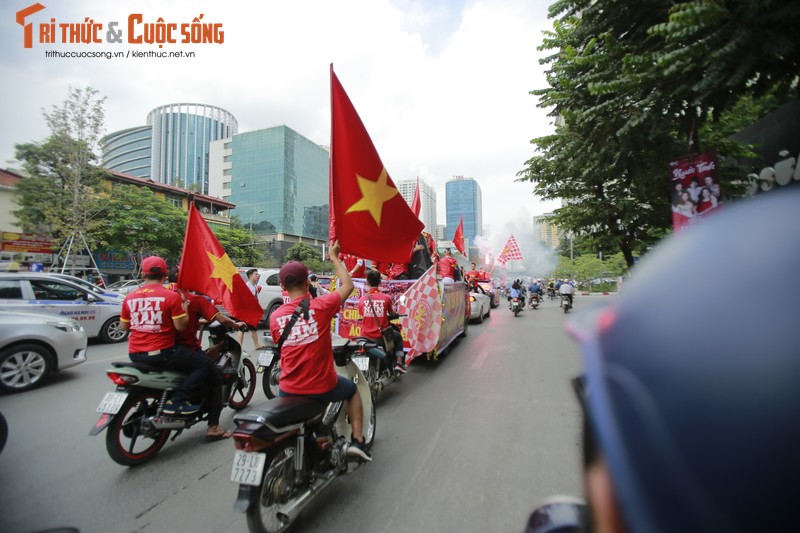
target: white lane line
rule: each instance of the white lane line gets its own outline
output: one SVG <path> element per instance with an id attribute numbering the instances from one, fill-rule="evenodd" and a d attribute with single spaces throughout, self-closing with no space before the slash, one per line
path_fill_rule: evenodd
<path id="1" fill-rule="evenodd" d="M 483 365 L 485 361 L 489 354 L 489 350 L 486 348 L 481 351 L 481 352 L 475 361 L 472 365 L 471 369 L 480 369 Z"/>

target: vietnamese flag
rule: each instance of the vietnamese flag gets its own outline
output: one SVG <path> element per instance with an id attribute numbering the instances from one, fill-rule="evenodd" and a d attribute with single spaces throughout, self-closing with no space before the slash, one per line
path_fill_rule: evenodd
<path id="1" fill-rule="evenodd" d="M 231 315 L 251 326 L 256 326 L 263 317 L 264 312 L 234 265 L 206 222 L 194 206 L 194 202 L 190 202 L 190 206 L 177 284 L 182 289 L 197 291 L 212 298 L 217 304 L 221 304 Z"/>
<path id="2" fill-rule="evenodd" d="M 454 233 L 453 242 L 456 249 L 458 251 L 465 257 L 467 257 L 465 252 L 463 222 L 463 217 L 461 217 L 459 224 Z"/>
<path id="3" fill-rule="evenodd" d="M 411 206 L 412 210 L 418 218 L 421 210 L 421 202 L 419 184 L 419 179 L 417 176 L 417 180 L 413 200 Z"/>
<path id="4" fill-rule="evenodd" d="M 342 253 L 369 258 L 374 261 L 408 263 L 411 257 L 413 244 L 418 238 L 424 226 L 410 208 L 389 176 L 361 120 L 335 74 L 331 64 L 331 140 L 330 193 L 330 239 L 339 241 Z"/>

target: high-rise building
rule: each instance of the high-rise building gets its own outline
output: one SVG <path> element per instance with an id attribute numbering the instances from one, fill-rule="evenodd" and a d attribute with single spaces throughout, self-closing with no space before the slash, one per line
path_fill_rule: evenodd
<path id="1" fill-rule="evenodd" d="M 433 187 L 422 180 L 419 180 L 421 210 L 420 208 L 419 218 L 425 225 L 424 230 L 432 235 L 436 235 L 437 221 L 437 216 L 436 193 Z M 417 179 L 413 180 L 405 180 L 397 182 L 396 184 L 399 191 L 409 206 L 412 204 L 417 183 Z"/>
<path id="2" fill-rule="evenodd" d="M 553 213 L 545 213 L 545 214 L 533 217 L 534 240 L 543 243 L 548 247 L 555 250 L 559 246 L 560 234 L 558 227 L 549 218 L 553 216 Z"/>
<path id="3" fill-rule="evenodd" d="M 483 234 L 482 217 L 482 199 L 480 186 L 475 179 L 461 176 L 455 176 L 445 184 L 446 200 L 446 238 L 451 241 L 461 218 L 463 217 L 464 237 L 471 243 L 475 242 L 475 236 Z"/>
<path id="4" fill-rule="evenodd" d="M 182 187 L 207 194 L 209 190 L 209 144 L 213 141 L 230 137 L 238 132 L 238 123 L 232 114 L 221 108 L 204 104 L 188 103 L 176 103 L 158 107 L 148 113 L 146 126 L 139 126 L 111 133 L 100 140 L 103 164 L 106 168 L 170 185 Z"/>
<path id="5" fill-rule="evenodd" d="M 326 241 L 328 236 L 329 170 L 329 151 L 284 125 L 234 135 L 230 138 L 211 142 L 209 155 L 210 177 L 209 194 L 236 204 L 235 216 L 255 235 L 285 235 Z"/>

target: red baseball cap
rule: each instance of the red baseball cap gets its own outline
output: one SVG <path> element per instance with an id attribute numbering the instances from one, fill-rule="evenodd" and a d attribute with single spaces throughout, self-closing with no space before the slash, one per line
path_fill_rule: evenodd
<path id="1" fill-rule="evenodd" d="M 143 260 L 142 265 L 142 274 L 153 274 L 155 275 L 162 274 L 166 275 L 168 270 L 167 264 L 163 258 L 156 256 L 149 256 Z"/>
<path id="2" fill-rule="evenodd" d="M 290 261 L 281 267 L 279 274 L 279 279 L 281 284 L 290 286 L 297 285 L 304 282 L 308 279 L 308 269 L 303 263 L 295 261 Z"/>

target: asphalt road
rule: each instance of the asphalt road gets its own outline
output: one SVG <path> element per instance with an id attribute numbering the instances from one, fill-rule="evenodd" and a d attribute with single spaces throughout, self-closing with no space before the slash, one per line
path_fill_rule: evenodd
<path id="1" fill-rule="evenodd" d="M 377 434 L 373 462 L 334 482 L 304 513 L 299 532 L 521 532 L 532 508 L 553 494 L 580 494 L 579 410 L 568 381 L 580 368 L 577 346 L 563 331 L 564 316 L 555 299 L 515 317 L 501 304 L 484 324 L 471 324 L 468 334 L 437 362 L 415 361 L 402 381 L 388 388 L 378 400 Z M 126 346 L 91 343 L 87 363 L 59 374 L 42 388 L 24 393 L 0 397 L 0 409 L 8 420 L 11 437 L 0 458 L 0 529 L 6 533 L 28 532 L 60 526 L 73 526 L 84 532 L 247 532 L 245 517 L 232 509 L 237 487 L 229 479 L 234 449 L 230 441 L 204 442 L 205 427 L 196 426 L 168 444 L 153 461 L 135 468 L 125 468 L 111 461 L 105 450 L 105 432 L 97 437 L 87 436 L 97 417 L 95 409 L 103 395 L 114 387 L 104 374 L 110 361 L 126 358 Z M 603 296 L 576 297 L 577 310 Z M 232 427 L 233 410 L 224 410 L 221 423 Z M 259 385 L 253 404 L 267 401 Z"/>

